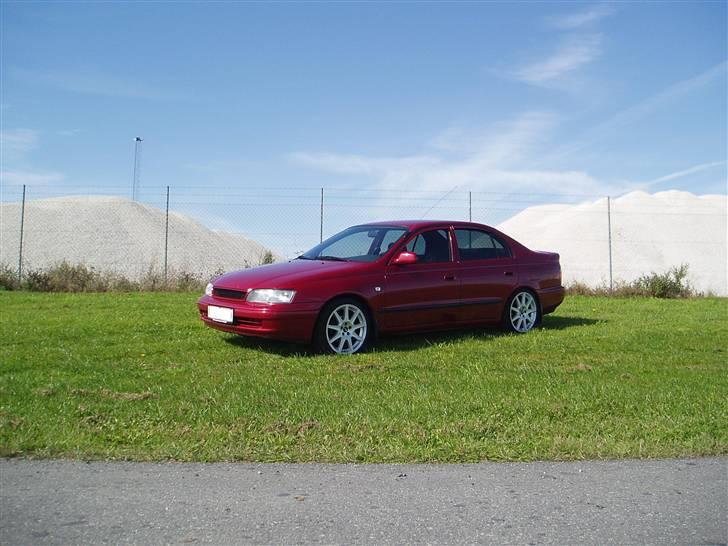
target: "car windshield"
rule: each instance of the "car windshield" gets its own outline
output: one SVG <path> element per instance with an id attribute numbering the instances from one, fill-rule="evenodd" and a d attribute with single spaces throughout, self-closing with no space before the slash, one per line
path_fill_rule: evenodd
<path id="1" fill-rule="evenodd" d="M 374 261 L 383 255 L 407 233 L 407 229 L 400 227 L 378 226 L 357 226 L 345 230 L 333 236 L 301 255 L 298 259 L 313 259 L 337 261 L 349 261 L 370 262 Z"/>

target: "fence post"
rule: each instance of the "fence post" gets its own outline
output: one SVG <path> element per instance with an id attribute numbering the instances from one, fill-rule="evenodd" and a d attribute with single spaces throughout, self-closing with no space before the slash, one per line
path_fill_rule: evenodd
<path id="1" fill-rule="evenodd" d="M 165 226 L 165 232 L 164 255 L 164 280 L 165 286 L 167 285 L 168 275 L 168 244 L 169 222 L 169 204 L 170 188 L 167 184 L 166 191 L 166 203 Z"/>
<path id="2" fill-rule="evenodd" d="M 321 190 L 320 199 L 320 242 L 324 241 L 323 240 L 323 233 L 324 211 L 324 189 L 322 186 Z"/>
<path id="3" fill-rule="evenodd" d="M 608 239 L 609 261 L 609 284 L 610 292 L 614 291 L 613 290 L 613 273 L 612 250 L 612 241 L 611 218 L 611 200 L 610 196 L 607 196 L 607 208 L 608 230 Z"/>
<path id="4" fill-rule="evenodd" d="M 23 248 L 24 226 L 25 205 L 26 199 L 26 184 L 23 185 L 22 198 L 21 208 L 20 227 L 19 247 L 18 270 L 18 285 L 20 285 L 22 278 L 22 260 Z"/>
<path id="5" fill-rule="evenodd" d="M 470 191 L 468 192 L 469 200 L 469 222 L 472 222 L 472 191 Z"/>

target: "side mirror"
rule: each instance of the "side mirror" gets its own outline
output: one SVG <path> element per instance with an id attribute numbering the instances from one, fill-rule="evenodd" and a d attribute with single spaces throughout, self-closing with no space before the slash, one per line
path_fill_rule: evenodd
<path id="1" fill-rule="evenodd" d="M 417 255 L 414 253 L 406 251 L 403 251 L 391 262 L 395 265 L 406 265 L 413 264 L 417 262 Z"/>

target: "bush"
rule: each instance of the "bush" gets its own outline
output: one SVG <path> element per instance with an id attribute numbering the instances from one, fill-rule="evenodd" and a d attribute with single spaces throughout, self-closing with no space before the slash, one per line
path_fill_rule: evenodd
<path id="1" fill-rule="evenodd" d="M 695 291 L 687 279 L 688 273 L 688 264 L 682 264 L 677 267 L 673 267 L 666 272 L 660 274 L 653 272 L 648 275 L 643 275 L 633 282 L 615 282 L 612 290 L 604 284 L 593 287 L 582 282 L 576 281 L 567 286 L 568 294 L 575 295 L 634 297 L 677 298 L 684 298 L 702 296 L 699 292 Z"/>
<path id="2" fill-rule="evenodd" d="M 6 264 L 2 264 L 0 267 L 0 290 L 16 290 L 19 288 L 17 270 L 13 270 L 11 267 Z"/>
<path id="3" fill-rule="evenodd" d="M 150 267 L 139 280 L 131 280 L 121 275 L 109 272 L 102 273 L 82 264 L 72 265 L 65 261 L 45 269 L 29 270 L 24 273 L 22 283 L 18 285 L 16 272 L 6 265 L 0 266 L 0 289 L 13 290 L 21 289 L 40 292 L 125 292 L 154 291 L 201 292 L 206 282 L 193 273 L 185 272 L 170 272 L 166 281 L 163 273 Z"/>
<path id="4" fill-rule="evenodd" d="M 101 281 L 101 276 L 95 271 L 93 267 L 88 267 L 82 264 L 72 265 L 63 260 L 58 266 L 48 269 L 47 273 L 50 291 L 57 292 L 74 292 L 97 291 L 104 291 L 105 287 Z"/>
<path id="5" fill-rule="evenodd" d="M 682 264 L 678 267 L 673 267 L 665 273 L 661 274 L 653 273 L 642 276 L 634 282 L 635 286 L 648 295 L 658 298 L 682 298 L 694 296 L 696 293 L 687 280 L 688 270 L 688 264 Z"/>
<path id="6" fill-rule="evenodd" d="M 275 260 L 273 255 L 271 251 L 267 250 L 262 256 L 260 260 L 260 265 L 264 265 L 273 264 Z"/>

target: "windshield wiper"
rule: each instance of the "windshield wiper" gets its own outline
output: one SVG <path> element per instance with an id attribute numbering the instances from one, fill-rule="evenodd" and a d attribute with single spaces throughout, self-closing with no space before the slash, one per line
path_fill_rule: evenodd
<path id="1" fill-rule="evenodd" d="M 304 255 L 301 255 L 295 258 L 297 260 L 314 260 L 315 258 L 308 257 Z"/>
<path id="2" fill-rule="evenodd" d="M 334 256 L 326 255 L 320 255 L 316 257 L 317 260 L 332 261 L 337 261 L 346 262 L 350 260 Z"/>

